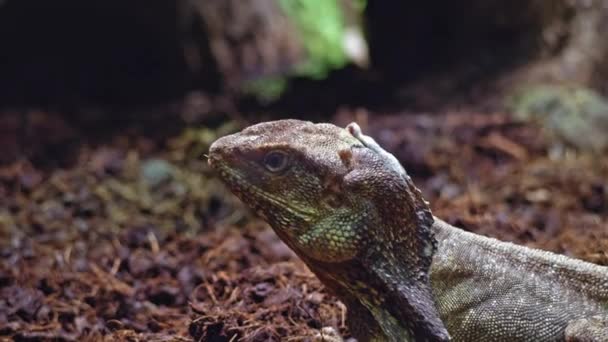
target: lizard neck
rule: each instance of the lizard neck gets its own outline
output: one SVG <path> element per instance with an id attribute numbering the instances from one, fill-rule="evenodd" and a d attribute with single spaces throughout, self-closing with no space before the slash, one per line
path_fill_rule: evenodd
<path id="1" fill-rule="evenodd" d="M 385 317 L 390 316 L 406 328 L 412 340 L 449 341 L 449 335 L 436 308 L 430 282 L 430 272 L 432 259 L 437 245 L 433 231 L 434 219 L 428 204 L 423 198 L 421 193 L 408 176 L 402 173 L 405 187 L 391 194 L 388 188 L 374 200 L 380 213 L 379 227 L 375 231 L 382 232 L 374 245 L 375 247 L 360 257 L 360 261 L 371 274 L 368 279 L 375 279 L 374 287 L 383 295 L 380 312 L 376 313 L 368 307 L 379 323 L 383 319 L 391 324 L 382 328 L 387 332 L 394 328 L 393 321 Z M 397 209 L 393 203 L 399 203 Z M 407 199 L 401 198 L 405 195 Z"/>
<path id="2" fill-rule="evenodd" d="M 380 323 L 384 330 L 389 334 L 400 329 L 406 329 L 412 340 L 449 341 L 449 335 L 441 320 L 433 298 L 428 274 L 409 274 L 401 269 L 389 267 L 381 261 L 377 261 L 374 270 L 374 277 L 379 280 L 376 286 L 384 295 L 379 311 L 368 305 L 368 308 Z M 399 325 L 394 323 L 399 321 Z"/>
<path id="3" fill-rule="evenodd" d="M 420 340 L 437 341 L 449 341 L 449 335 L 438 313 L 433 297 L 430 282 L 430 266 L 436 243 L 432 232 L 433 218 L 427 204 L 422 198 L 418 190 L 413 187 L 406 189 L 399 189 L 418 201 L 409 202 L 408 215 L 394 215 L 394 203 L 405 203 L 398 201 L 391 203 L 391 197 L 379 195 L 374 202 L 379 210 L 374 227 L 366 229 L 371 232 L 370 239 L 376 240 L 354 259 L 338 263 L 323 262 L 300 255 L 318 277 L 345 302 L 357 301 L 378 324 L 388 341 L 416 341 Z"/>
<path id="4" fill-rule="evenodd" d="M 364 313 L 349 311 L 349 315 L 360 316 L 371 316 L 381 329 L 386 341 L 449 341 L 449 335 L 438 313 L 429 287 L 424 284 L 429 284 L 428 275 L 424 275 L 425 281 L 419 276 L 414 276 L 393 265 L 391 261 L 376 255 L 369 258 L 369 263 L 362 259 L 338 263 L 322 263 L 303 258 L 312 270 L 327 287 L 345 303 L 355 301 L 368 312 Z"/>

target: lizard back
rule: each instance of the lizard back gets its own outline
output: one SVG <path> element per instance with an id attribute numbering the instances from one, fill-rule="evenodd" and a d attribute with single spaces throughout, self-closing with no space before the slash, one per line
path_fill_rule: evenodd
<path id="1" fill-rule="evenodd" d="M 565 327 L 574 320 L 608 313 L 608 267 L 601 266 L 545 251 L 528 248 L 467 232 L 454 227 L 436 218 L 433 226 L 438 245 L 431 268 L 431 284 L 438 309 L 453 339 L 457 341 L 475 341 L 480 340 L 503 341 L 550 341 L 563 340 Z"/>

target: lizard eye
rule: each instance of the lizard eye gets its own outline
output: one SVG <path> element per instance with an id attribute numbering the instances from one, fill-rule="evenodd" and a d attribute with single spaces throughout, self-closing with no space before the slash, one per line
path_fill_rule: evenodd
<path id="1" fill-rule="evenodd" d="M 265 167 L 270 171 L 275 173 L 282 171 L 287 167 L 288 163 L 288 157 L 286 153 L 282 151 L 276 150 L 277 151 L 272 151 L 266 154 L 263 162 Z"/>

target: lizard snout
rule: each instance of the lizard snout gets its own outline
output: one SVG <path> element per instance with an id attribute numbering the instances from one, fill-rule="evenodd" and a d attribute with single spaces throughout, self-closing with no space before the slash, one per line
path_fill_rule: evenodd
<path id="1" fill-rule="evenodd" d="M 230 159 L 234 156 L 234 147 L 232 147 L 226 136 L 214 141 L 210 147 L 208 157 L 208 163 L 211 167 L 216 168 L 221 164 L 229 163 Z"/>

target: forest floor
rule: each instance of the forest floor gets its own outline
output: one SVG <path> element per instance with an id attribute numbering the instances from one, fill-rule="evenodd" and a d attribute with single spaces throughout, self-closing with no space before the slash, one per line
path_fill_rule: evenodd
<path id="1" fill-rule="evenodd" d="M 34 159 L 13 161 L 0 166 L 0 341 L 89 341 L 308 341 L 323 326 L 334 326 L 347 337 L 344 306 L 335 300 L 265 223 L 255 217 L 227 191 L 206 164 L 204 155 L 213 139 L 240 128 L 228 121 L 214 128 L 194 127 L 172 130 L 156 136 L 143 127 L 117 129 L 103 139 L 74 141 L 90 133 L 78 131 L 54 114 L 38 113 L 30 115 L 34 126 L 28 137 L 44 145 Z M 397 155 L 430 202 L 435 215 L 466 230 L 608 265 L 608 160 L 573 152 L 557 154 L 536 125 L 518 123 L 503 113 L 445 112 L 437 114 L 411 113 L 369 113 L 364 110 L 342 110 L 327 120 L 342 125 L 357 119 L 366 134 L 376 137 L 380 144 Z M 3 133 L 4 146 L 14 139 Z"/>

